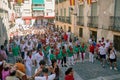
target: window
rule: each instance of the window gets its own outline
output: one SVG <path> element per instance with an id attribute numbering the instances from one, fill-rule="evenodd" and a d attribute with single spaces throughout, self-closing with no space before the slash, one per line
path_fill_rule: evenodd
<path id="1" fill-rule="evenodd" d="M 64 16 L 66 16 L 66 8 L 64 8 Z"/>
<path id="2" fill-rule="evenodd" d="M 79 28 L 79 37 L 83 37 L 83 28 Z"/>
<path id="3" fill-rule="evenodd" d="M 95 40 L 96 43 L 97 39 L 97 31 L 90 31 L 90 37 L 94 40 Z"/>
<path id="4" fill-rule="evenodd" d="M 46 12 L 52 12 L 52 9 L 46 9 Z"/>
<path id="5" fill-rule="evenodd" d="M 113 43 L 114 41 L 114 46 L 117 51 L 120 51 L 120 45 L 119 47 L 120 43 L 120 36 L 114 35 L 114 39 Z"/>
<path id="6" fill-rule="evenodd" d="M 46 2 L 52 2 L 52 0 L 46 0 Z"/>
<path id="7" fill-rule="evenodd" d="M 30 1 L 28 0 L 24 0 L 24 3 L 28 4 Z"/>
<path id="8" fill-rule="evenodd" d="M 97 16 L 97 2 L 93 2 L 95 3 L 92 3 L 91 8 L 91 16 Z"/>
<path id="9" fill-rule="evenodd" d="M 62 17 L 62 9 L 59 11 L 61 12 L 60 14 Z"/>
<path id="10" fill-rule="evenodd" d="M 83 5 L 79 5 L 79 16 L 83 16 Z"/>
<path id="11" fill-rule="evenodd" d="M 115 24 L 114 29 L 120 31 L 120 3 L 119 5 L 120 1 L 120 0 L 115 0 L 115 13 L 114 11 L 115 15 L 114 20 L 114 26 Z"/>
<path id="12" fill-rule="evenodd" d="M 71 31 L 71 27 L 69 25 L 68 30 L 70 33 Z"/>

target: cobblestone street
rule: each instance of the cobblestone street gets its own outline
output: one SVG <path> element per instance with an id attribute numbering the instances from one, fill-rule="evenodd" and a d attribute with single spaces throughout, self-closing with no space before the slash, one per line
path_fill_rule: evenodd
<path id="1" fill-rule="evenodd" d="M 117 60 L 118 66 L 118 71 L 112 70 L 111 71 L 108 64 L 105 65 L 105 68 L 103 68 L 98 60 L 94 60 L 96 61 L 94 63 L 90 63 L 88 60 L 88 55 L 87 55 L 84 63 L 80 62 L 77 63 L 73 66 L 64 67 L 60 67 L 61 71 L 60 80 L 64 80 L 64 74 L 67 68 L 69 67 L 73 67 L 74 71 L 75 80 L 120 80 L 120 56 L 118 56 L 118 62 Z M 9 55 L 9 61 L 10 63 L 14 63 L 13 56 L 11 55 Z"/>

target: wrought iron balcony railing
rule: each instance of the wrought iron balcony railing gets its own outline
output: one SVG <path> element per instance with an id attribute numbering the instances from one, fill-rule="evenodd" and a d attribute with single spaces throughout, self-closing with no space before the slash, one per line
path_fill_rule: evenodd
<path id="1" fill-rule="evenodd" d="M 120 16 L 110 16 L 110 24 L 109 29 L 115 31 L 120 31 Z"/>
<path id="2" fill-rule="evenodd" d="M 57 17 L 56 15 L 56 21 L 60 20 L 59 19 L 58 15 Z"/>
<path id="3" fill-rule="evenodd" d="M 88 16 L 88 22 L 87 26 L 90 27 L 94 28 L 98 28 L 98 16 Z"/>
<path id="4" fill-rule="evenodd" d="M 62 3 L 63 2 L 67 0 L 59 0 L 59 3 Z"/>
<path id="5" fill-rule="evenodd" d="M 68 16 L 67 15 L 65 22 L 71 24 L 71 18 Z"/>
<path id="6" fill-rule="evenodd" d="M 62 16 L 59 16 L 59 20 L 61 23 L 62 19 Z"/>
<path id="7" fill-rule="evenodd" d="M 84 17 L 82 16 L 77 16 L 77 25 L 82 26 L 84 26 Z"/>
<path id="8" fill-rule="evenodd" d="M 67 16 L 68 17 L 64 16 L 56 16 L 56 21 L 58 21 L 71 24 L 71 18 Z"/>

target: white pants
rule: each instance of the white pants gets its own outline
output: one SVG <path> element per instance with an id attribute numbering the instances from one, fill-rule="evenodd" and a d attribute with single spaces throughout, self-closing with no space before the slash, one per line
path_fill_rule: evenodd
<path id="1" fill-rule="evenodd" d="M 61 60 L 57 60 L 57 63 L 60 67 L 61 64 Z"/>
<path id="2" fill-rule="evenodd" d="M 77 59 L 77 53 L 74 54 L 74 59 Z"/>
<path id="3" fill-rule="evenodd" d="M 74 64 L 74 60 L 73 56 L 69 57 L 68 58 L 68 63 L 69 65 L 73 65 Z"/>
<path id="4" fill-rule="evenodd" d="M 90 51 L 89 54 L 89 61 L 93 63 L 94 61 L 94 53 L 93 55 Z"/>
<path id="5" fill-rule="evenodd" d="M 83 62 L 85 58 L 85 53 L 80 53 L 79 54 L 81 63 L 82 62 Z M 81 55 L 83 54 L 83 56 Z"/>
<path id="6" fill-rule="evenodd" d="M 26 65 L 26 75 L 30 77 L 32 76 L 32 66 L 31 66 L 27 64 Z"/>

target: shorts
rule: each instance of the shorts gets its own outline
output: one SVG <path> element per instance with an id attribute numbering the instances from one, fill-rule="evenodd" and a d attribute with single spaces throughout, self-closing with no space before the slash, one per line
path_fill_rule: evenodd
<path id="1" fill-rule="evenodd" d="M 118 61 L 115 59 L 117 58 L 113 59 L 109 59 L 111 63 Z"/>
<path id="2" fill-rule="evenodd" d="M 100 58 L 102 59 L 106 59 L 106 55 L 101 55 L 100 53 Z"/>

